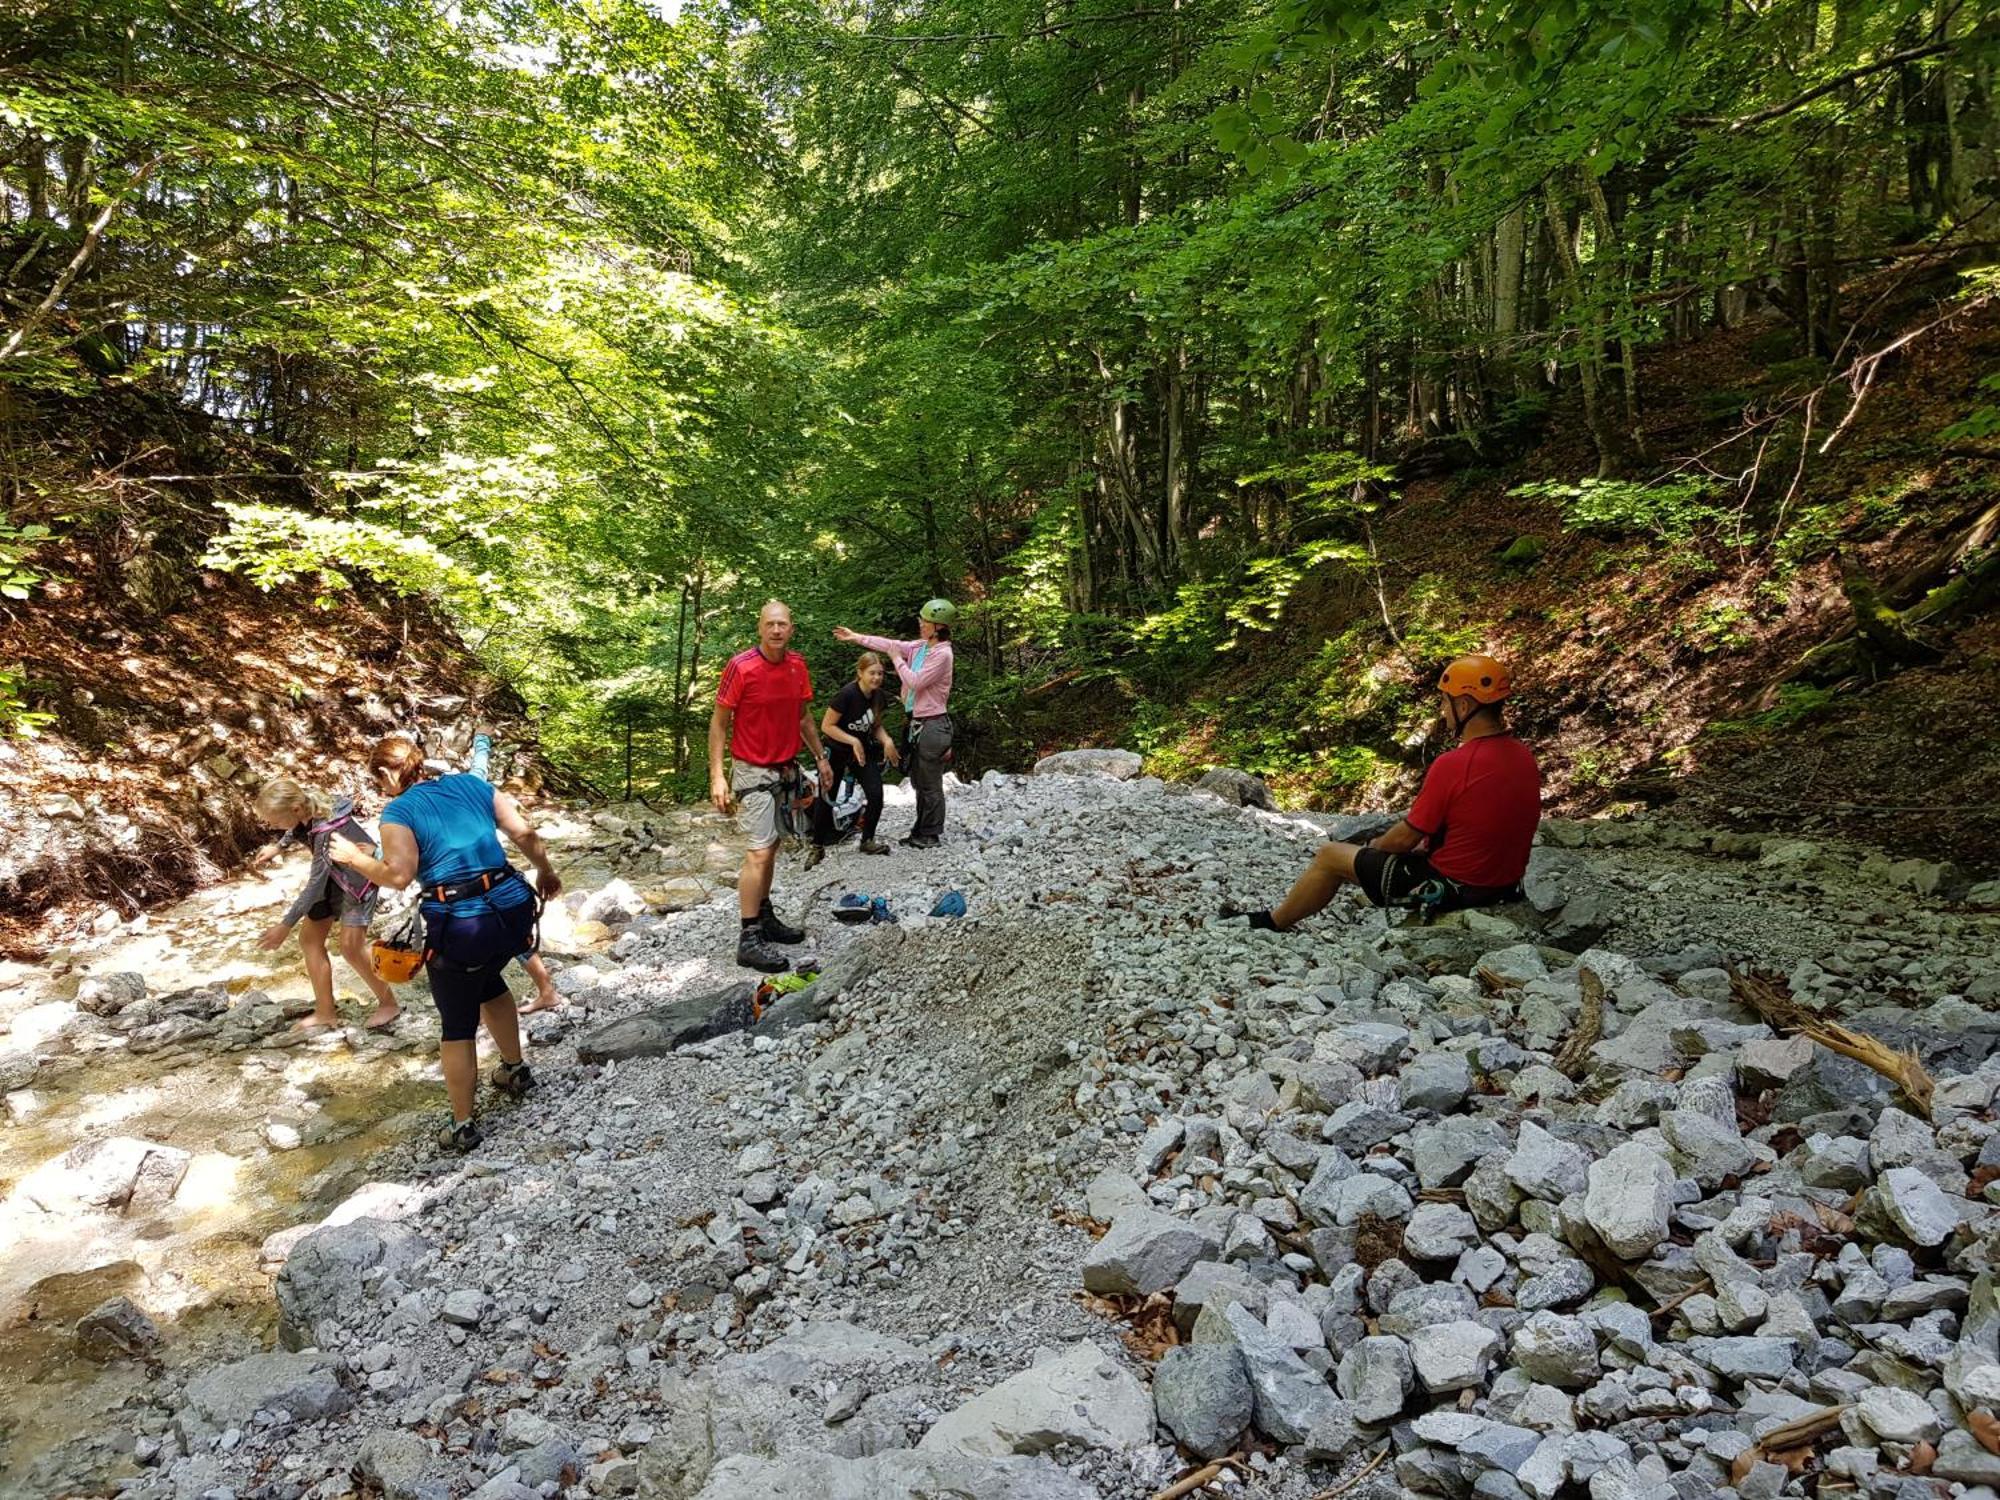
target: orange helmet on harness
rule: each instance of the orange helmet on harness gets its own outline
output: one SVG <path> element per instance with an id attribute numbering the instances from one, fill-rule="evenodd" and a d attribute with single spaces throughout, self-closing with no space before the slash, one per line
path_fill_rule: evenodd
<path id="1" fill-rule="evenodd" d="M 372 965 L 377 975 L 388 984 L 405 984 L 412 980 L 423 965 L 424 955 L 421 950 L 390 941 L 376 941 L 371 945 Z"/>
<path id="2" fill-rule="evenodd" d="M 1504 701 L 1511 693 L 1511 674 L 1504 664 L 1491 656 L 1474 654 L 1459 657 L 1445 668 L 1438 682 L 1439 689 L 1452 697 L 1467 696 L 1484 705 L 1493 705 Z"/>

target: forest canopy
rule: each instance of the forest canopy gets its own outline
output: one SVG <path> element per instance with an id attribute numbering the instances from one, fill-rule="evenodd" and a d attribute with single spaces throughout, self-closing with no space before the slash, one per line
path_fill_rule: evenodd
<path id="1" fill-rule="evenodd" d="M 310 507 L 279 500 L 251 473 L 228 489 L 206 559 L 267 587 L 325 595 L 363 577 L 440 599 L 480 656 L 527 695 L 550 753 L 605 783 L 636 727 L 642 788 L 667 789 L 686 771 L 716 667 L 768 593 L 789 598 L 828 669 L 826 626 L 896 626 L 935 593 L 965 602 L 963 701 L 999 704 L 1105 662 L 1161 691 L 1277 621 L 1291 592 L 1318 569 L 1378 569 L 1371 518 L 1425 465 L 1501 464 L 1574 401 L 1591 449 L 1559 492 L 1575 525 L 1768 537 L 1785 528 L 1801 474 L 1865 387 L 1869 310 L 1849 290 L 1864 273 L 1954 275 L 1943 319 L 1993 296 L 2000 18 L 1968 0 L 1774 0 L 1768 4 L 1577 0 L 929 1 L 893 6 L 814 0 L 663 6 L 629 1 L 29 0 L 0 22 L 0 424 L 13 460 L 0 559 L 29 577 L 41 532 L 136 524 L 178 502 L 175 476 L 130 472 L 86 500 L 38 486 L 23 448 L 34 416 L 111 384 L 148 389 L 222 421 L 310 487 Z M 1796 393 L 1744 413 L 1743 440 L 1695 462 L 1647 449 L 1644 354 L 1752 318 L 1771 318 Z"/>

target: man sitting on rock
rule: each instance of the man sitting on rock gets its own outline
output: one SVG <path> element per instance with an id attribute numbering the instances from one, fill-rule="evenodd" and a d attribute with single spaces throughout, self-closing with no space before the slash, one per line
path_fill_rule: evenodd
<path id="1" fill-rule="evenodd" d="M 1343 882 L 1353 881 L 1376 907 L 1422 904 L 1437 912 L 1516 901 L 1540 817 L 1541 779 L 1532 751 L 1505 727 L 1503 705 L 1512 688 L 1508 668 L 1491 656 L 1471 655 L 1454 660 L 1438 682 L 1443 723 L 1460 743 L 1432 763 L 1410 813 L 1367 845 L 1327 842 L 1278 907 L 1255 912 L 1224 906 L 1224 918 L 1247 917 L 1251 927 L 1285 932 L 1327 905 Z"/>

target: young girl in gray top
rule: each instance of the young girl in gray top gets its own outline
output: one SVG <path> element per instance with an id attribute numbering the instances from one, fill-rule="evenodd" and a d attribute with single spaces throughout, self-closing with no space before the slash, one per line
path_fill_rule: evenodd
<path id="1" fill-rule="evenodd" d="M 331 860 L 328 850 L 336 837 L 373 854 L 377 842 L 354 816 L 352 798 L 330 803 L 286 777 L 268 781 L 255 798 L 254 809 L 266 827 L 285 835 L 279 844 L 297 843 L 309 849 L 312 860 L 306 883 L 281 918 L 260 937 L 259 947 L 271 951 L 282 946 L 295 926 L 301 926 L 301 946 L 314 997 L 314 1015 L 298 1029 L 316 1031 L 339 1024 L 326 939 L 338 922 L 342 955 L 378 1001 L 366 1024 L 371 1030 L 389 1026 L 401 1012 L 393 991 L 373 970 L 368 949 L 368 929 L 379 895 L 374 885 Z"/>

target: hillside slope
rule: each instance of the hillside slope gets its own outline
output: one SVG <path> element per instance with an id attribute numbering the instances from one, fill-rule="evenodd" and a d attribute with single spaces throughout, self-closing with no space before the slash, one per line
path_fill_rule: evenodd
<path id="1" fill-rule="evenodd" d="M 1842 587 L 1843 558 L 1901 608 L 1991 556 L 2000 515 L 2000 457 L 1938 436 L 1980 399 L 1979 379 L 2000 363 L 2000 312 L 1977 307 L 1886 361 L 1847 433 L 1826 457 L 1813 452 L 1796 487 L 1797 441 L 1760 447 L 1775 412 L 1795 412 L 1817 389 L 1830 426 L 1846 397 L 1824 366 L 1780 357 L 1783 331 L 1756 321 L 1650 357 L 1643 370 L 1652 483 L 1632 507 L 1658 504 L 1658 526 L 1578 525 L 1562 497 L 1516 493 L 1535 483 L 1572 484 L 1595 468 L 1580 410 L 1559 402 L 1524 433 L 1488 444 L 1486 455 L 1419 451 L 1372 529 L 1380 569 L 1329 564 L 1308 572 L 1270 633 L 1246 632 L 1188 687 L 1149 698 L 1130 676 L 1091 677 L 1038 701 L 1023 730 L 1042 749 L 1087 742 L 1139 744 L 1154 771 L 1173 778 L 1225 763 L 1265 773 L 1289 804 L 1323 808 L 1389 808 L 1405 801 L 1420 776 L 1436 666 L 1457 651 L 1490 648 L 1517 664 L 1517 722 L 1541 753 L 1553 810 L 1573 814 L 1685 798 L 1705 820 L 1833 832 L 1990 871 L 2000 820 L 1989 791 L 2000 768 L 2000 740 L 1985 721 L 2000 695 L 2000 627 L 1992 598 L 1927 632 L 1937 660 L 1894 673 L 1853 672 L 1819 684 L 1784 682 L 1809 649 L 1852 632 L 1854 615 Z M 1683 530 L 1659 482 L 1707 475 L 1709 514 Z M 1907 297 L 1869 338 L 1886 343 L 1936 317 L 1936 306 Z M 1762 462 L 1754 503 L 1730 515 L 1739 475 Z"/>
<path id="2" fill-rule="evenodd" d="M 478 671 L 462 640 L 425 605 L 362 586 L 322 607 L 308 588 L 268 593 L 198 565 L 220 518 L 210 501 L 247 492 L 309 507 L 313 496 L 284 453 L 247 442 L 183 409 L 128 390 L 12 414 L 33 437 L 32 457 L 9 476 L 36 497 L 13 507 L 17 526 L 41 515 L 55 521 L 55 539 L 29 557 L 45 581 L 0 612 L 0 665 L 18 670 L 22 703 L 47 721 L 0 744 L 0 952 L 25 957 L 90 925 L 101 931 L 220 876 L 263 840 L 248 803 L 261 778 L 282 773 L 331 790 L 350 785 L 368 742 L 393 727 L 464 739 L 475 716 L 503 726 L 508 741 L 524 738 L 514 698 Z"/>

